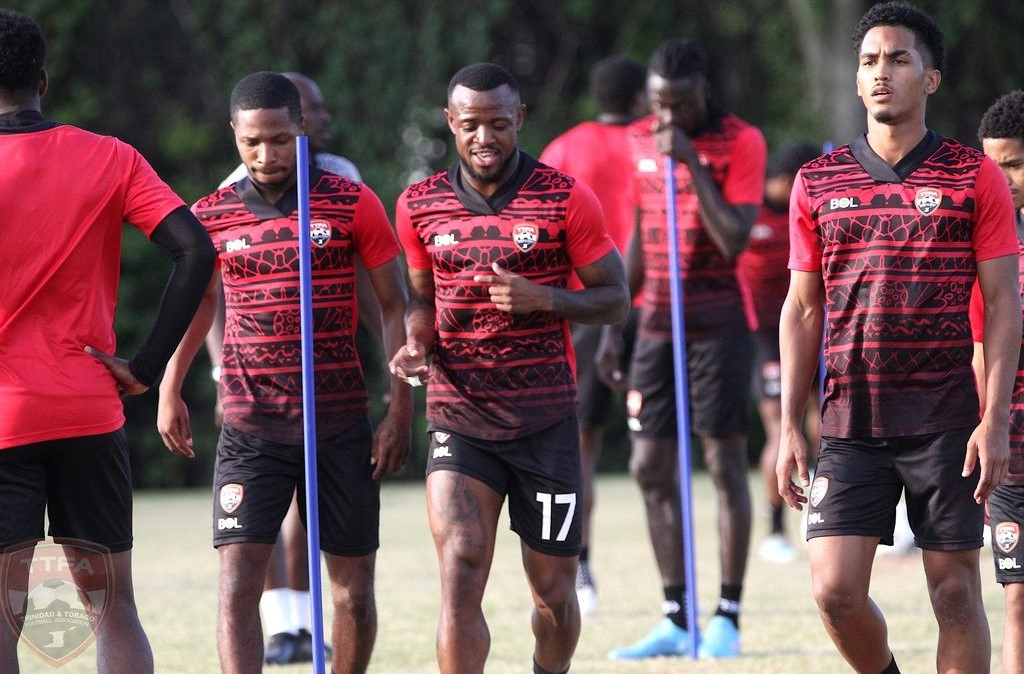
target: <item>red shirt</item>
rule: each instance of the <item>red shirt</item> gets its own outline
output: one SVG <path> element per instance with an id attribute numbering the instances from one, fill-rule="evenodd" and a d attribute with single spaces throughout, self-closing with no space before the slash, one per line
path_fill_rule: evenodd
<path id="1" fill-rule="evenodd" d="M 782 306 L 788 291 L 790 276 L 787 264 L 789 255 L 788 210 L 777 211 L 766 205 L 761 208 L 758 218 L 752 229 L 748 246 L 737 258 L 737 274 L 743 293 L 747 319 L 751 329 L 762 331 L 778 331 Z"/>
<path id="2" fill-rule="evenodd" d="M 1002 483 L 1008 485 L 1024 485 L 1024 339 L 1022 339 L 1017 371 L 1010 406 L 1010 459 L 1008 472 Z M 975 284 L 972 294 L 970 308 L 970 317 L 974 342 L 984 342 L 984 304 L 979 284 Z M 1018 236 L 1019 262 L 1019 274 L 1022 285 L 1022 299 L 1024 299 L 1024 244 Z M 1019 210 L 1016 215 L 1019 234 L 1024 224 L 1022 214 Z"/>
<path id="3" fill-rule="evenodd" d="M 294 189 L 276 206 L 265 201 L 246 178 L 200 200 L 192 208 L 216 245 L 224 288 L 226 316 L 221 382 L 221 395 L 225 422 L 252 435 L 283 444 L 303 443 L 297 194 Z M 398 243 L 378 196 L 364 184 L 314 169 L 311 173 L 310 206 L 313 289 L 313 337 L 316 385 L 317 436 L 323 438 L 338 434 L 367 416 L 368 398 L 354 337 L 357 326 L 354 257 L 357 253 L 368 270 L 386 263 L 399 253 Z"/>
<path id="4" fill-rule="evenodd" d="M 687 337 L 697 339 L 724 336 L 749 330 L 736 274 L 736 263 L 722 255 L 708 234 L 700 215 L 697 195 L 693 188 L 689 170 L 683 162 L 677 162 L 675 168 L 677 226 L 679 230 L 679 262 L 683 285 L 683 303 Z M 653 134 L 654 116 L 648 116 L 630 126 L 634 168 L 634 199 L 641 209 L 640 231 L 644 270 L 644 302 L 640 312 L 639 332 L 650 338 L 671 340 L 671 305 L 667 241 L 667 216 L 664 173 L 665 157 L 657 151 Z M 715 126 L 706 128 L 690 140 L 726 202 L 733 205 L 761 205 L 763 198 L 767 149 L 763 136 L 757 128 L 732 115 L 724 115 Z"/>
<path id="5" fill-rule="evenodd" d="M 824 394 L 822 434 L 840 437 L 886 437 L 920 435 L 976 425 L 979 411 L 975 382 L 971 368 L 972 342 L 967 308 L 979 261 L 1017 253 L 1018 243 L 1013 226 L 1012 201 L 1005 180 L 994 163 L 976 150 L 930 133 L 894 168 L 887 165 L 869 147 L 864 136 L 802 167 L 791 197 L 790 236 L 791 244 L 790 269 L 823 274 L 827 321 L 826 352 L 827 375 Z"/>
<path id="6" fill-rule="evenodd" d="M 397 202 L 396 225 L 410 268 L 433 270 L 436 312 L 436 337 L 427 394 L 427 417 L 432 426 L 487 440 L 509 440 L 533 434 L 574 414 L 576 399 L 573 350 L 566 320 L 549 311 L 518 315 L 498 310 L 490 300 L 485 285 L 473 281 L 474 274 L 492 274 L 493 261 L 535 282 L 566 289 L 572 269 L 596 262 L 615 247 L 601 224 L 602 213 L 597 199 L 587 185 L 521 154 L 518 172 L 489 201 L 462 183 L 458 164 L 406 189 Z"/>
<path id="7" fill-rule="evenodd" d="M 0 449 L 55 439 L 95 435 L 115 431 L 125 424 L 116 381 L 101 362 L 83 351 L 86 345 L 109 353 L 116 352 L 114 317 L 120 273 L 122 224 L 126 221 L 148 236 L 169 213 L 184 204 L 135 149 L 115 138 L 96 135 L 72 126 L 47 124 L 38 115 L 36 125 L 0 125 L 0 345 Z"/>

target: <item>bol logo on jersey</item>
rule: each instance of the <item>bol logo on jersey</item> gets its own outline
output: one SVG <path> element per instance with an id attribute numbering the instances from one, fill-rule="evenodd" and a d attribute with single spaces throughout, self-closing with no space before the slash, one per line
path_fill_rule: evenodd
<path id="1" fill-rule="evenodd" d="M 109 606 L 113 584 L 113 569 L 108 548 L 84 541 L 62 539 L 62 545 L 45 542 L 35 543 L 13 550 L 7 550 L 0 568 L 0 579 L 3 589 L 3 610 L 5 618 L 13 629 L 20 625 L 21 640 L 50 665 L 59 668 L 86 650 L 92 643 Z"/>
<path id="2" fill-rule="evenodd" d="M 1016 547 L 1020 538 L 1020 528 L 1018 524 L 1014 522 L 1001 522 L 993 528 L 993 536 L 999 550 L 1005 554 L 1011 553 Z"/>
<path id="3" fill-rule="evenodd" d="M 325 221 L 317 220 L 310 222 L 310 240 L 318 247 L 324 247 L 331 240 L 331 226 Z"/>
<path id="4" fill-rule="evenodd" d="M 539 236 L 539 230 L 535 225 L 523 223 L 513 226 L 512 235 L 513 240 L 517 247 L 524 252 L 531 250 L 537 243 Z"/>
<path id="5" fill-rule="evenodd" d="M 914 204 L 916 208 L 921 214 L 926 216 L 931 214 L 937 209 L 941 202 L 942 193 L 939 189 L 933 188 L 919 188 L 916 193 Z"/>

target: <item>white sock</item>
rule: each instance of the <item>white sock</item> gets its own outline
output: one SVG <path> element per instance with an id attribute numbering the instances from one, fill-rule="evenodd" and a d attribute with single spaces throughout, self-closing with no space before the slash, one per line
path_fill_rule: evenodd
<path id="1" fill-rule="evenodd" d="M 290 605 L 289 598 L 292 591 L 286 588 L 280 588 L 263 591 L 259 605 L 264 627 L 267 634 L 272 635 L 284 632 L 290 632 Z"/>
<path id="2" fill-rule="evenodd" d="M 291 605 L 292 611 L 291 618 L 292 626 L 297 634 L 299 629 L 304 629 L 309 632 L 312 632 L 311 615 L 311 600 L 309 591 L 291 590 Z"/>

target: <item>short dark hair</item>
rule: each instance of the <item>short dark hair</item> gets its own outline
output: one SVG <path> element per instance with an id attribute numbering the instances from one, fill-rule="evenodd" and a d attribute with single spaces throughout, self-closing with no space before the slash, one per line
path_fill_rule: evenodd
<path id="1" fill-rule="evenodd" d="M 592 70 L 590 80 L 590 88 L 600 111 L 615 114 L 628 114 L 638 93 L 643 92 L 646 84 L 646 71 L 643 65 L 634 59 L 624 56 L 611 56 L 599 61 Z"/>
<path id="2" fill-rule="evenodd" d="M 821 153 L 818 147 L 806 142 L 797 142 L 783 148 L 773 155 L 767 166 L 766 177 L 771 178 L 779 176 L 795 176 L 804 164 L 818 157 Z"/>
<path id="3" fill-rule="evenodd" d="M 942 31 L 932 17 L 913 5 L 901 2 L 888 2 L 874 5 L 862 17 L 855 28 L 852 37 L 854 47 L 859 53 L 864 37 L 869 30 L 877 26 L 897 26 L 906 28 L 914 33 L 916 42 L 923 45 L 934 69 L 942 71 L 944 66 L 944 37 Z"/>
<path id="4" fill-rule="evenodd" d="M 696 75 L 707 77 L 709 72 L 707 59 L 703 49 L 694 41 L 683 38 L 670 38 L 662 43 L 653 53 L 649 61 L 648 68 L 650 72 L 666 79 L 677 79 L 689 77 Z"/>
<path id="5" fill-rule="evenodd" d="M 46 48 L 45 39 L 41 29 L 34 19 L 26 15 L 10 10 L 0 10 L 0 90 L 11 92 L 30 90 L 38 87 L 41 80 Z"/>
<path id="6" fill-rule="evenodd" d="M 478 63 L 461 68 L 450 80 L 447 91 L 447 98 L 450 99 L 453 91 L 457 86 L 463 86 L 477 92 L 490 91 L 504 85 L 509 86 L 515 94 L 519 94 L 519 85 L 514 76 L 504 68 L 492 63 Z"/>
<path id="7" fill-rule="evenodd" d="M 991 138 L 996 139 L 1017 139 L 1024 140 L 1024 91 L 1018 90 L 1002 95 L 996 102 L 992 104 L 984 114 L 979 125 L 978 134 L 979 139 Z"/>
<path id="8" fill-rule="evenodd" d="M 287 108 L 291 119 L 295 121 L 302 121 L 301 99 L 297 87 L 286 77 L 276 72 L 261 71 L 245 76 L 235 85 L 230 98 L 230 115 L 233 120 L 238 111 L 246 110 Z"/>

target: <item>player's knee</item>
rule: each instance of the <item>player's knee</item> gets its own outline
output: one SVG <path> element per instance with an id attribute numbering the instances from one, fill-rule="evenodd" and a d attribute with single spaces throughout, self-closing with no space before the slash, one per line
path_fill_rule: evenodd
<path id="1" fill-rule="evenodd" d="M 821 582 L 815 582 L 813 586 L 813 595 L 819 611 L 828 623 L 834 624 L 843 622 L 846 618 L 862 609 L 867 599 L 867 595 L 862 593 L 847 585 L 839 583 Z"/>

